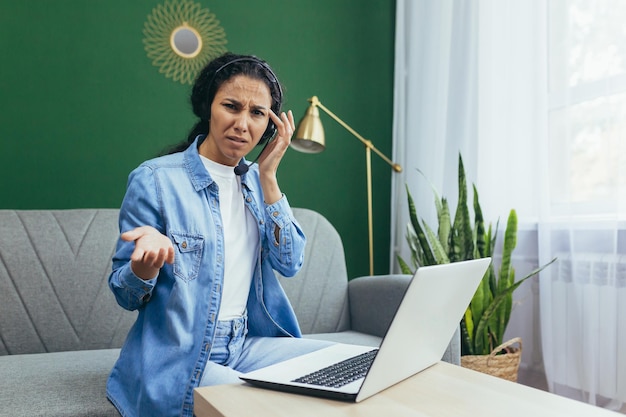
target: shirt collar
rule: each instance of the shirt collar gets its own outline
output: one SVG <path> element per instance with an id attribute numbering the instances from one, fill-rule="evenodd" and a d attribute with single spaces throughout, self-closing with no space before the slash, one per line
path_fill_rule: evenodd
<path id="1" fill-rule="evenodd" d="M 184 152 L 184 164 L 195 190 L 198 191 L 207 187 L 214 181 L 202 161 L 198 150 L 201 143 L 205 140 L 206 136 L 204 133 L 196 137 L 194 141 Z M 243 174 L 241 177 L 241 184 L 249 189 L 246 183 L 246 178 L 247 174 Z M 244 157 L 244 162 L 248 162 Z"/>

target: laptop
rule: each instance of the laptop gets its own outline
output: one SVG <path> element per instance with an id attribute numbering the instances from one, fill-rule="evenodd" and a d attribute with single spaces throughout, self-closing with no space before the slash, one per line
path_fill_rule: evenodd
<path id="1" fill-rule="evenodd" d="M 491 257 L 472 260 L 418 268 L 411 280 L 398 309 L 379 347 L 366 346 L 338 343 L 320 350 L 241 375 L 241 379 L 255 386 L 276 390 L 354 402 L 359 402 L 399 382 L 416 374 L 440 361 L 460 321 L 491 261 Z M 358 372 L 352 368 L 361 368 Z"/>

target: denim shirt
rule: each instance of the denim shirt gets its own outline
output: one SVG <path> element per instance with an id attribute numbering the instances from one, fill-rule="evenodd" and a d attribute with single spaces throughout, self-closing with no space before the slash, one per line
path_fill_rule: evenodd
<path id="1" fill-rule="evenodd" d="M 148 224 L 170 238 L 175 249 L 175 263 L 164 265 L 155 279 L 145 281 L 135 276 L 130 267 L 130 256 L 134 249 L 134 242 L 118 241 L 109 285 L 120 305 L 127 310 L 138 310 L 138 317 L 130 331 L 107 383 L 107 396 L 124 416 L 193 416 L 193 389 L 197 387 L 210 354 L 219 311 L 224 277 L 224 239 L 220 212 L 218 187 L 203 165 L 198 153 L 198 146 L 205 137 L 199 136 L 186 151 L 161 157 L 144 162 L 129 175 L 127 190 L 120 211 L 119 225 L 121 233 Z M 274 204 L 264 204 L 257 164 L 241 177 L 245 205 L 257 221 L 261 243 L 247 304 L 249 336 L 279 336 L 300 337 L 301 333 L 293 310 L 273 270 L 287 277 L 295 275 L 301 267 L 306 239 L 290 208 L 285 196 Z M 275 228 L 279 228 L 279 240 L 275 236 Z"/>

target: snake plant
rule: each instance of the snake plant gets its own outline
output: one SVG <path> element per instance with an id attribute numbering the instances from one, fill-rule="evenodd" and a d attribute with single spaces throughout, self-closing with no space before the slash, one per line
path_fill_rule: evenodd
<path id="1" fill-rule="evenodd" d="M 465 172 L 461 155 L 459 155 L 458 168 L 458 202 L 453 220 L 446 197 L 439 197 L 436 188 L 431 185 L 434 194 L 438 222 L 437 231 L 418 217 L 412 196 L 407 186 L 407 198 L 410 221 L 407 227 L 406 237 L 411 253 L 411 265 L 401 257 L 397 257 L 402 273 L 412 274 L 417 267 L 421 266 L 454 262 L 494 256 L 499 220 L 493 228 L 490 222 L 486 230 L 477 189 L 473 184 L 473 207 L 474 219 L 471 221 Z M 460 323 L 461 333 L 461 355 L 479 355 L 488 354 L 503 342 L 503 337 L 509 321 L 513 304 L 512 293 L 525 281 L 538 273 L 554 261 L 534 270 L 519 280 L 515 281 L 515 271 L 511 263 L 511 256 L 517 242 L 517 213 L 512 209 L 508 216 L 502 249 L 502 260 L 497 272 L 492 262 L 473 297 Z"/>

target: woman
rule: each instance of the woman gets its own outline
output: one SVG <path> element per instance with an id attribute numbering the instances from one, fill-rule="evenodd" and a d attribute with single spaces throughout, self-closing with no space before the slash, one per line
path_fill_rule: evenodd
<path id="1" fill-rule="evenodd" d="M 292 112 L 281 113 L 282 92 L 279 82 L 269 66 L 258 58 L 228 53 L 210 62 L 198 76 L 191 95 L 193 111 L 200 119 L 185 143 L 175 147 L 170 154 L 145 162 L 130 174 L 126 193 L 120 211 L 120 238 L 108 282 L 119 304 L 128 310 L 138 310 L 137 321 L 131 329 L 107 384 L 107 395 L 123 416 L 193 416 L 193 390 L 196 386 L 238 382 L 238 374 L 328 346 L 326 342 L 302 339 L 295 315 L 273 271 L 286 276 L 294 276 L 302 266 L 305 237 L 278 185 L 276 172 L 289 144 L 295 127 Z M 265 144 L 256 164 L 248 164 L 244 158 L 257 144 Z"/>

